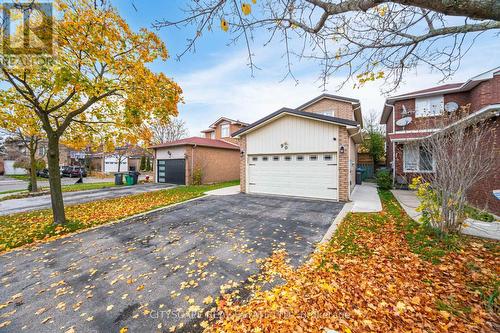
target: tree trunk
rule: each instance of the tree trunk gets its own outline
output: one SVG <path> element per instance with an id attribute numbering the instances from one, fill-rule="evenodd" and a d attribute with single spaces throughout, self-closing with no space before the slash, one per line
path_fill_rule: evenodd
<path id="1" fill-rule="evenodd" d="M 36 155 L 36 150 L 34 149 L 30 149 L 30 179 L 31 187 L 30 191 L 33 192 L 37 192 L 38 190 L 37 184 L 36 165 L 36 158 L 35 153 Z"/>
<path id="2" fill-rule="evenodd" d="M 49 176 L 50 191 L 51 197 L 51 202 L 54 220 L 54 224 L 62 225 L 66 223 L 62 192 L 61 183 L 59 163 L 59 138 L 56 134 L 48 135 L 48 155 L 47 153 Z"/>

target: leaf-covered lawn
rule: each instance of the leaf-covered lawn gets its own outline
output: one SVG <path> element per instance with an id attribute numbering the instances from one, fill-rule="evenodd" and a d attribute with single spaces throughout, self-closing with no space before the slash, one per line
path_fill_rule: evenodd
<path id="1" fill-rule="evenodd" d="M 65 185 L 62 186 L 62 192 L 73 192 L 87 190 L 92 190 L 113 187 L 118 186 L 111 182 L 98 182 L 96 183 L 84 183 Z M 49 193 L 49 188 L 41 187 L 39 192 L 34 193 L 30 193 L 25 190 L 17 190 L 7 191 L 0 194 L 5 194 L 11 192 L 21 192 L 23 193 L 18 193 L 7 196 L 1 197 L 0 201 L 15 199 L 25 198 L 33 196 L 45 195 Z M 121 186 L 126 186 L 124 185 L 118 185 Z"/>
<path id="2" fill-rule="evenodd" d="M 253 294 L 247 301 L 239 303 L 239 295 L 249 291 L 222 295 L 218 302 L 218 309 L 224 313 L 223 319 L 207 325 L 205 332 L 323 332 L 325 327 L 341 332 L 493 332 L 499 329 L 499 275 L 500 269 L 499 242 L 462 237 L 441 235 L 433 230 L 421 226 L 414 222 L 406 215 L 390 192 L 384 190 L 380 193 L 384 208 L 383 212 L 374 214 L 360 213 L 347 215 L 329 244 L 321 246 L 312 256 L 309 262 L 296 269 L 287 264 L 286 253 L 277 251 L 264 265 L 261 280 L 268 281 L 264 283 L 251 283 L 247 287 Z M 262 289 L 278 275 L 281 282 L 277 287 Z"/>
<path id="3" fill-rule="evenodd" d="M 133 195 L 112 199 L 108 199 L 85 203 L 66 207 L 66 215 L 68 222 L 65 226 L 53 226 L 52 221 L 52 214 L 50 209 L 0 216 L 0 252 L 27 244 L 60 236 L 68 233 L 121 219 L 133 215 L 201 196 L 207 191 L 224 187 L 237 185 L 240 181 L 231 181 L 212 185 L 192 186 L 186 186 Z"/>

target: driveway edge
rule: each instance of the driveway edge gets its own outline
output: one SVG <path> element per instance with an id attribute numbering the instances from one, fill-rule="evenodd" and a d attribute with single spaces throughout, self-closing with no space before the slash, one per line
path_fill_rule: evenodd
<path id="1" fill-rule="evenodd" d="M 339 224 L 352 209 L 355 203 L 351 202 L 347 202 L 343 207 L 339 213 L 332 222 L 332 223 L 320 242 L 320 244 L 323 244 L 327 242 L 331 239 Z"/>
<path id="2" fill-rule="evenodd" d="M 22 250 L 25 250 L 29 248 L 35 248 L 44 244 L 50 243 L 59 239 L 63 239 L 94 230 L 99 228 L 116 224 L 121 223 L 133 218 L 136 218 L 165 209 L 175 207 L 181 204 L 187 203 L 193 201 L 198 200 L 208 196 L 205 194 L 201 195 L 201 196 L 190 199 L 184 201 L 161 207 L 150 210 L 123 218 L 118 220 L 113 221 L 98 225 L 85 229 L 78 230 L 72 233 L 66 234 L 56 238 L 52 239 L 42 240 L 38 242 L 26 244 L 22 246 L 12 249 L 2 253 L 0 251 L 0 256 L 1 256 Z"/>

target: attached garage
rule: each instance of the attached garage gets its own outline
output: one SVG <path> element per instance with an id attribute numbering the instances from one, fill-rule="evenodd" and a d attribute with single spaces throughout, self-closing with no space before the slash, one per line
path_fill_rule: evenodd
<path id="1" fill-rule="evenodd" d="M 356 143 L 361 141 L 360 128 L 356 121 L 328 116 L 320 114 L 284 108 L 258 121 L 235 133 L 234 137 L 240 138 L 242 153 L 241 191 L 247 193 L 292 196 L 323 199 L 339 201 L 348 201 L 353 187 L 351 174 L 351 170 L 355 168 L 356 156 L 350 152 L 356 151 Z"/>
<path id="2" fill-rule="evenodd" d="M 337 156 L 336 152 L 328 152 L 326 153 L 261 155 L 252 155 L 248 156 L 248 193 L 259 193 L 285 195 L 319 198 L 325 199 L 338 200 L 338 187 Z"/>

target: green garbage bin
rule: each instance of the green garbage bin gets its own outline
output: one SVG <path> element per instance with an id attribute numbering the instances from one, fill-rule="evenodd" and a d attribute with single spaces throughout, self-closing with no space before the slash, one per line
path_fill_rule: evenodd
<path id="1" fill-rule="evenodd" d="M 125 176 L 126 184 L 128 185 L 132 185 L 134 184 L 134 180 L 133 176 L 131 176 L 127 174 Z"/>

